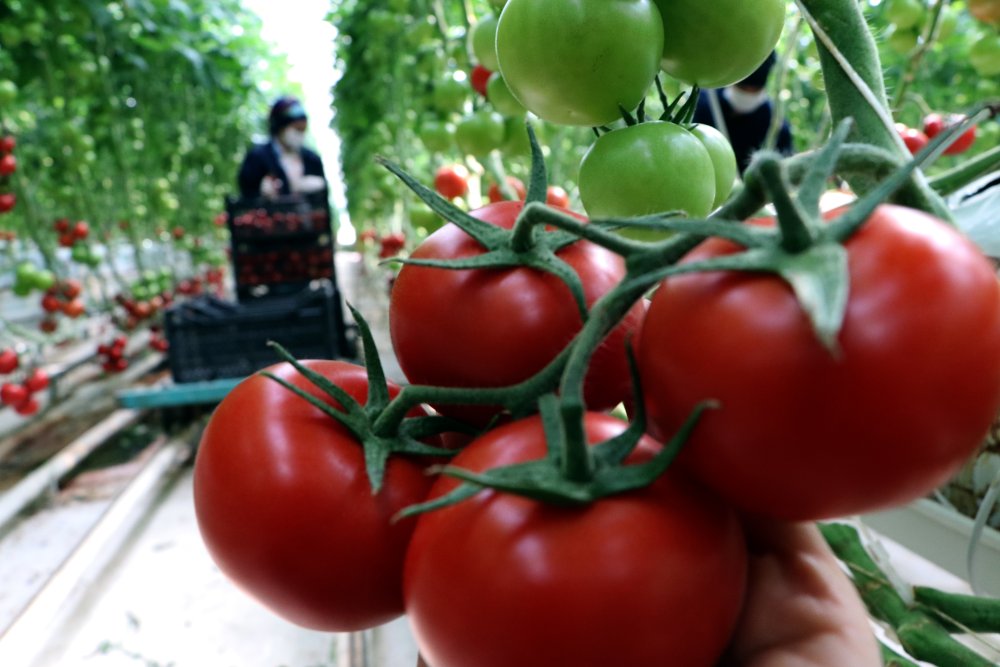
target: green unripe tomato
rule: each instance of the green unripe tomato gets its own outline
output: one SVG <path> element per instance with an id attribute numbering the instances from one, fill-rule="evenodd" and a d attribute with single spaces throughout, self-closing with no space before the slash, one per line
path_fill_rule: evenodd
<path id="1" fill-rule="evenodd" d="M 499 69 L 512 94 L 530 111 L 547 121 L 566 125 L 599 126 L 621 119 L 620 106 L 631 111 L 644 98 L 656 75 L 663 46 L 663 25 L 655 5 L 647 0 L 509 0 L 499 18 L 496 41 Z"/>
<path id="2" fill-rule="evenodd" d="M 441 227 L 444 223 L 444 219 L 436 213 L 425 206 L 416 206 L 410 210 L 410 223 L 420 236 L 426 236 Z"/>
<path id="3" fill-rule="evenodd" d="M 18 87 L 13 81 L 7 80 L 2 80 L 0 83 L 0 107 L 5 107 L 12 104 L 16 101 L 18 92 Z"/>
<path id="4" fill-rule="evenodd" d="M 900 29 L 898 28 L 891 31 L 887 38 L 887 44 L 891 51 L 899 55 L 907 55 L 919 45 L 920 36 L 917 31 L 908 29 Z"/>
<path id="5" fill-rule="evenodd" d="M 431 152 L 444 152 L 450 150 L 453 145 L 453 128 L 446 123 L 435 121 L 426 121 L 422 126 L 418 134 L 426 149 Z"/>
<path id="6" fill-rule="evenodd" d="M 923 20 L 925 12 L 924 4 L 919 0 L 888 0 L 885 10 L 887 20 L 900 29 L 916 28 Z"/>
<path id="7" fill-rule="evenodd" d="M 487 99 L 493 106 L 496 111 L 504 116 L 510 116 L 523 117 L 526 111 L 524 107 L 510 91 L 500 72 L 494 72 L 490 77 L 487 84 Z"/>
<path id="8" fill-rule="evenodd" d="M 939 20 L 938 37 L 941 40 L 946 40 L 953 36 L 957 28 L 959 19 L 958 11 L 950 6 L 948 6 L 943 9 Z"/>
<path id="9" fill-rule="evenodd" d="M 461 112 L 463 109 L 468 96 L 468 88 L 467 84 L 458 81 L 452 77 L 446 77 L 437 84 L 434 89 L 432 95 L 432 100 L 434 105 L 437 110 L 443 113 L 448 113 Z"/>
<path id="10" fill-rule="evenodd" d="M 478 111 L 464 118 L 456 124 L 454 136 L 455 142 L 460 151 L 466 154 L 480 157 L 488 154 L 492 151 L 501 147 L 506 137 L 506 131 L 503 117 L 493 112 L 487 111 Z"/>
<path id="11" fill-rule="evenodd" d="M 56 280 L 56 275 L 51 271 L 46 269 L 35 271 L 32 285 L 36 290 L 43 291 L 47 290 L 55 284 Z"/>
<path id="12" fill-rule="evenodd" d="M 738 170 L 736 158 L 731 144 L 725 136 L 717 129 L 711 126 L 703 124 L 696 124 L 688 130 L 702 143 L 707 150 L 712 161 L 715 175 L 715 196 L 712 207 L 716 208 L 726 201 L 737 179 Z"/>
<path id="13" fill-rule="evenodd" d="M 583 206 L 590 218 L 615 218 L 639 216 L 681 209 L 692 217 L 704 217 L 712 210 L 715 199 L 715 169 L 709 151 L 695 135 L 675 123 L 655 121 L 638 124 L 613 131 L 599 137 L 586 153 L 581 163 L 578 187 Z"/>
<path id="14" fill-rule="evenodd" d="M 492 71 L 496 71 L 499 67 L 496 52 L 496 35 L 498 20 L 495 15 L 490 14 L 483 17 L 470 27 L 469 38 L 469 46 L 477 64 L 481 65 Z"/>
<path id="15" fill-rule="evenodd" d="M 989 77 L 1000 75 L 1000 34 L 992 34 L 983 36 L 973 44 L 969 54 L 970 62 L 973 67 L 980 76 Z"/>
<path id="16" fill-rule="evenodd" d="M 750 74 L 762 63 L 776 46 L 785 22 L 786 1 L 782 0 L 669 0 L 654 0 L 661 13 L 664 30 L 664 45 L 661 66 L 664 71 L 679 80 L 706 88 L 719 88 L 738 82 Z"/>

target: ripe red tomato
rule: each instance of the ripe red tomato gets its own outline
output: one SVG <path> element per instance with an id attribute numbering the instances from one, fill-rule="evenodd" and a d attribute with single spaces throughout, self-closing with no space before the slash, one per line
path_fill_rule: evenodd
<path id="1" fill-rule="evenodd" d="M 380 240 L 379 258 L 383 258 L 393 257 L 399 253 L 405 246 L 406 238 L 402 232 L 395 232 L 384 235 Z"/>
<path id="2" fill-rule="evenodd" d="M 61 289 L 63 296 L 67 299 L 74 299 L 82 293 L 82 287 L 79 281 L 71 278 L 64 281 L 61 285 Z"/>
<path id="3" fill-rule="evenodd" d="M 8 374 L 16 370 L 19 364 L 19 358 L 16 352 L 10 348 L 4 348 L 0 353 L 0 374 Z"/>
<path id="4" fill-rule="evenodd" d="M 33 415 L 38 412 L 40 406 L 36 398 L 30 397 L 23 402 L 15 405 L 14 408 L 16 413 L 22 416 L 28 416 Z"/>
<path id="5" fill-rule="evenodd" d="M 734 514 L 725 504 L 671 470 L 648 488 L 599 500 L 586 507 L 557 507 L 514 495 L 488 490 L 458 504 L 420 516 L 405 562 L 404 586 L 407 614 L 422 654 L 434 667 L 498 667 L 714 665 L 727 644 L 742 605 L 747 557 L 742 532 Z M 452 462 L 455 466 L 476 471 L 545 457 L 546 449 L 541 419 L 536 416 L 495 429 L 470 444 Z M 585 423 L 590 441 L 604 440 L 621 432 L 625 424 L 608 415 L 589 413 Z M 630 462 L 646 460 L 660 447 L 653 440 L 644 439 Z M 434 498 L 456 487 L 455 479 L 441 477 L 430 494 Z"/>
<path id="6" fill-rule="evenodd" d="M 17 168 L 17 160 L 13 154 L 8 153 L 0 156 L 0 176 L 8 176 L 14 173 Z"/>
<path id="7" fill-rule="evenodd" d="M 24 379 L 23 384 L 28 391 L 33 393 L 46 389 L 49 385 L 50 381 L 47 372 L 40 368 L 36 368 Z"/>
<path id="8" fill-rule="evenodd" d="M 14 136 L 10 135 L 6 135 L 1 137 L 0 138 L 0 153 L 12 153 L 16 146 L 16 140 Z"/>
<path id="9" fill-rule="evenodd" d="M 82 299 L 77 298 L 65 302 L 61 306 L 62 312 L 71 319 L 77 318 L 84 314 L 86 307 Z"/>
<path id="10" fill-rule="evenodd" d="M 705 414 L 679 460 L 701 480 L 743 510 L 789 519 L 812 519 L 855 514 L 904 503 L 927 493 L 950 478 L 980 444 L 1000 406 L 1000 287 L 991 264 L 972 243 L 938 220 L 916 210 L 882 205 L 848 242 L 850 295 L 836 355 L 821 346 L 789 287 L 775 276 L 757 273 L 709 272 L 668 279 L 655 294 L 643 326 L 638 357 L 652 433 L 672 433 L 699 400 L 718 399 L 722 408 Z M 735 245 L 715 238 L 692 252 L 690 261 L 734 252 Z"/>
<path id="11" fill-rule="evenodd" d="M 452 199 L 465 196 L 468 191 L 468 172 L 462 165 L 448 165 L 438 169 L 435 175 L 434 183 L 436 191 L 442 196 L 448 199 Z"/>
<path id="12" fill-rule="evenodd" d="M 77 221 L 71 230 L 72 237 L 79 240 L 86 239 L 89 234 L 89 224 L 85 221 Z"/>
<path id="13" fill-rule="evenodd" d="M 40 302 L 41 308 L 48 313 L 54 313 L 58 311 L 62 308 L 62 302 L 58 297 L 53 294 L 46 293 L 42 298 Z"/>
<path id="14" fill-rule="evenodd" d="M 567 208 L 569 205 L 569 196 L 565 189 L 559 186 L 551 185 L 547 187 L 546 198 L 546 204 L 556 207 Z"/>
<path id="15" fill-rule="evenodd" d="M 16 196 L 12 193 L 0 193 L 0 213 L 6 213 L 13 209 L 16 204 Z"/>
<path id="16" fill-rule="evenodd" d="M 511 189 L 515 192 L 517 199 L 524 200 L 526 197 L 526 188 L 522 180 L 508 175 L 506 179 Z M 488 191 L 488 200 L 492 203 L 507 199 L 496 182 L 490 184 Z"/>
<path id="17" fill-rule="evenodd" d="M 0 388 L 0 404 L 15 406 L 25 402 L 29 397 L 29 393 L 27 389 L 20 384 L 8 383 L 4 383 Z"/>
<path id="18" fill-rule="evenodd" d="M 925 117 L 923 124 L 923 130 L 928 138 L 933 138 L 952 125 L 961 121 L 963 117 L 959 115 L 951 115 L 947 117 L 941 114 L 933 113 Z M 977 128 L 974 124 L 964 132 L 943 152 L 947 155 L 955 155 L 965 152 L 974 144 L 977 134 Z"/>
<path id="19" fill-rule="evenodd" d="M 910 153 L 915 154 L 921 150 L 929 142 L 929 135 L 918 129 L 909 127 L 903 124 L 897 123 L 896 129 Z"/>
<path id="20" fill-rule="evenodd" d="M 470 83 L 472 87 L 476 92 L 485 97 L 487 94 L 487 85 L 493 72 L 482 65 L 475 65 L 470 73 Z"/>
<path id="21" fill-rule="evenodd" d="M 424 499 L 432 481 L 419 463 L 395 456 L 388 461 L 383 489 L 374 496 L 365 472 L 364 449 L 342 425 L 275 381 L 255 374 L 235 387 L 219 405 L 203 435 L 194 469 L 194 502 L 199 527 L 208 550 L 223 573 L 277 615 L 304 627 L 327 631 L 350 631 L 376 626 L 403 614 L 401 581 L 403 558 L 415 521 L 390 521 L 400 509 Z M 369 388 L 364 368 L 339 361 L 305 361 L 305 365 L 322 374 L 363 403 Z M 271 367 L 272 373 L 334 404 L 287 363 Z"/>
<path id="22" fill-rule="evenodd" d="M 568 287 L 556 276 L 529 268 L 457 270 L 405 265 L 395 281 L 390 302 L 390 331 L 396 356 L 406 377 L 413 383 L 458 387 L 491 387 L 511 385 L 531 377 L 556 357 L 582 326 L 579 311 Z M 631 393 L 624 339 L 641 320 L 641 307 L 634 307 L 594 354 L 584 393 L 589 408 L 597 410 L 613 407 Z M 622 258 L 586 240 L 561 248 L 557 255 L 576 271 L 583 285 L 586 303 L 590 306 L 623 278 L 625 269 Z M 482 254 L 483 247 L 455 225 L 448 224 L 436 231 L 411 253 L 412 258 L 458 258 Z M 474 217 L 509 230 L 524 206 L 520 200 L 493 203 L 471 213 Z M 444 413 L 483 424 L 497 411 L 493 407 L 435 406 Z"/>

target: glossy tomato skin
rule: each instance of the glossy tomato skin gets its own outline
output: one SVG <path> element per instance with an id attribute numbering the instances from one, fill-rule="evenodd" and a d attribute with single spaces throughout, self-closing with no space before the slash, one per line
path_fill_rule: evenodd
<path id="1" fill-rule="evenodd" d="M 777 278 L 760 274 L 719 272 L 701 273 L 666 281 L 655 294 L 643 326 L 638 357 L 652 433 L 671 433 L 700 399 L 717 398 L 722 408 L 705 414 L 679 461 L 699 479 L 743 510 L 788 519 L 814 519 L 860 513 L 909 502 L 947 481 L 978 447 L 1000 405 L 1000 289 L 992 266 L 970 242 L 936 219 L 910 209 L 884 205 L 849 242 L 850 297 L 835 356 L 820 345 L 788 287 Z M 732 252 L 736 246 L 714 238 L 693 251 L 690 260 Z"/>
<path id="2" fill-rule="evenodd" d="M 496 34 L 496 49 L 499 68 L 511 92 L 524 107 L 546 121 L 569 125 L 598 126 L 621 119 L 620 106 L 632 111 L 644 97 L 656 76 L 663 45 L 663 29 L 658 10 L 651 0 L 546 0 L 509 0 L 499 17 Z"/>
<path id="3" fill-rule="evenodd" d="M 399 272 L 391 292 L 389 314 L 391 339 L 401 368 L 411 383 L 456 387 L 487 387 L 506 386 L 528 379 L 555 358 L 583 326 L 569 288 L 556 276 L 529 268 L 474 270 L 455 270 L 406 265 Z M 626 335 L 636 330 L 641 319 L 641 307 L 633 308 L 596 351 L 586 380 L 585 397 L 589 408 L 598 410 L 612 407 L 627 397 L 631 390 L 625 347 Z M 620 257 L 592 243 L 581 241 L 561 249 L 557 255 L 575 269 L 582 282 L 588 307 L 618 283 L 626 270 Z M 483 254 L 482 246 L 452 223 L 444 225 L 413 251 L 412 258 L 457 258 Z M 524 205 L 522 201 L 501 201 L 473 211 L 473 217 L 510 229 Z M 440 412 L 484 425 L 498 408 L 436 405 Z"/>
<path id="4" fill-rule="evenodd" d="M 431 481 L 420 464 L 397 456 L 389 459 L 384 486 L 378 495 L 373 495 L 365 472 L 363 449 L 343 426 L 271 379 L 256 374 L 239 384 L 219 405 L 203 435 L 194 469 L 194 502 L 200 533 L 215 563 L 238 586 L 276 614 L 300 626 L 323 631 L 351 631 L 380 625 L 403 613 L 401 578 L 403 557 L 414 526 L 414 521 L 390 522 L 396 511 L 425 498 Z M 364 368 L 338 361 L 305 361 L 306 365 L 321 373 L 362 402 L 368 394 Z M 273 373 L 318 396 L 319 392 L 287 363 L 270 368 Z"/>
<path id="5" fill-rule="evenodd" d="M 758 0 L 751 2 L 740 0 L 718 0 L 710 3 L 699 0 L 654 0 L 661 13 L 664 30 L 662 69 L 675 78 L 688 83 L 696 83 L 704 88 L 724 87 L 742 80 L 755 70 L 775 47 L 784 26 L 786 3 L 781 0 Z M 725 48 L 706 48 L 706 44 L 725 44 Z"/>
<path id="6" fill-rule="evenodd" d="M 422 515 L 406 558 L 404 584 L 407 614 L 422 654 L 433 667 L 553 667 L 661 667 L 665 665 L 712 667 L 728 642 L 742 602 L 747 562 L 743 536 L 734 513 L 716 498 L 670 470 L 647 489 L 606 498 L 583 508 L 557 507 L 510 494 L 487 490 L 454 506 Z M 475 471 L 544 457 L 546 451 L 540 418 L 533 417 L 498 428 L 474 441 L 453 460 L 454 465 Z M 609 415 L 591 413 L 586 416 L 587 438 L 593 442 L 619 434 L 625 425 Z M 632 461 L 646 460 L 660 445 L 645 438 Z M 431 492 L 432 497 L 452 490 L 457 482 L 442 476 Z"/>

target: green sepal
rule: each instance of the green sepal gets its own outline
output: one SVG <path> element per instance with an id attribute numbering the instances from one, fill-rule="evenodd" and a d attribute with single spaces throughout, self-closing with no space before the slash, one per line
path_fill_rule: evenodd
<path id="1" fill-rule="evenodd" d="M 501 246 L 506 240 L 509 232 L 474 217 L 442 197 L 437 193 L 415 179 L 394 163 L 382 157 L 377 157 L 376 161 L 384 166 L 401 180 L 423 201 L 435 212 L 445 220 L 451 222 L 459 227 L 487 249 L 493 249 Z"/>
<path id="2" fill-rule="evenodd" d="M 525 124 L 529 139 L 531 162 L 530 178 L 527 189 L 525 203 L 544 203 L 547 198 L 548 178 L 543 153 L 532 125 L 529 120 Z"/>

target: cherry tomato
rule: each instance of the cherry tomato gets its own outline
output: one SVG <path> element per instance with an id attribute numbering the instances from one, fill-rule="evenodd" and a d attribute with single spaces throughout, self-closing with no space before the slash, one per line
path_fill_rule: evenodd
<path id="1" fill-rule="evenodd" d="M 888 20 L 898 28 L 903 29 L 914 28 L 918 26 L 923 20 L 926 9 L 922 0 L 888 0 L 885 9 Z"/>
<path id="2" fill-rule="evenodd" d="M 695 124 L 688 129 L 702 144 L 707 150 L 711 159 L 715 175 L 715 196 L 712 207 L 716 208 L 726 201 L 737 180 L 738 170 L 734 149 L 728 139 L 718 130 L 710 125 L 702 124 Z"/>
<path id="3" fill-rule="evenodd" d="M 16 352 L 10 348 L 4 348 L 0 353 L 0 374 L 9 374 L 18 368 L 19 364 L 19 358 Z"/>
<path id="4" fill-rule="evenodd" d="M 711 156 L 702 142 L 684 128 L 673 123 L 654 121 L 621 128 L 600 136 L 586 153 L 580 165 L 579 192 L 584 207 L 591 218 L 629 217 L 681 209 L 693 217 L 703 217 L 711 211 L 715 197 L 716 176 Z"/>
<path id="5" fill-rule="evenodd" d="M 11 135 L 0 136 L 0 153 L 9 153 L 13 152 L 16 146 L 16 138 Z"/>
<path id="6" fill-rule="evenodd" d="M 33 393 L 49 388 L 50 380 L 47 372 L 40 368 L 35 368 L 25 379 L 23 384 L 28 391 Z"/>
<path id="7" fill-rule="evenodd" d="M 13 209 L 16 204 L 16 196 L 12 193 L 0 193 L 0 213 L 6 213 Z"/>
<path id="8" fill-rule="evenodd" d="M 547 187 L 546 198 L 546 203 L 551 206 L 562 208 L 567 208 L 569 205 L 569 196 L 565 189 L 560 186 L 555 185 L 551 185 Z"/>
<path id="9" fill-rule="evenodd" d="M 775 48 L 784 25 L 786 4 L 783 0 L 758 0 L 752 3 L 741 0 L 721 0 L 709 3 L 698 0 L 654 0 L 661 13 L 664 35 L 661 67 L 670 75 L 685 82 L 699 85 L 704 88 L 724 87 L 742 80 L 755 70 Z M 706 47 L 711 44 L 726 45 L 718 48 Z"/>
<path id="10" fill-rule="evenodd" d="M 714 397 L 722 407 L 705 415 L 679 460 L 702 481 L 743 510 L 791 519 L 813 519 L 861 513 L 909 502 L 948 480 L 977 448 L 1000 408 L 1000 285 L 991 264 L 972 243 L 938 220 L 916 210 L 882 205 L 847 243 L 851 292 L 836 354 L 820 345 L 789 286 L 770 274 L 727 272 L 696 273 L 666 280 L 653 297 L 639 343 L 638 359 L 653 434 L 673 432 L 698 401 Z M 735 245 L 715 238 L 692 252 L 690 261 L 734 252 Z"/>
<path id="11" fill-rule="evenodd" d="M 993 33 L 980 36 L 972 45 L 969 52 L 969 62 L 981 77 L 992 77 L 1000 75 L 1000 34 Z"/>
<path id="12" fill-rule="evenodd" d="M 456 124 L 454 134 L 455 143 L 460 151 L 468 155 L 479 157 L 487 155 L 492 151 L 502 147 L 506 134 L 506 127 L 502 116 L 494 112 L 484 110 L 480 110 L 465 117 Z"/>
<path id="13" fill-rule="evenodd" d="M 910 153 L 915 154 L 928 144 L 929 139 L 929 135 L 918 129 L 909 127 L 903 124 L 897 123 L 896 129 Z"/>
<path id="14" fill-rule="evenodd" d="M 529 378 L 554 359 L 582 326 L 579 310 L 568 287 L 556 276 L 530 268 L 492 268 L 484 270 L 457 270 L 405 265 L 396 279 L 390 299 L 390 332 L 399 365 L 410 382 L 451 387 L 490 387 L 511 385 Z M 614 407 L 631 393 L 625 346 L 626 335 L 635 330 L 642 313 L 640 307 L 633 308 L 595 353 L 586 382 L 585 397 L 591 410 Z M 592 304 L 625 276 L 623 259 L 592 243 L 581 241 L 563 248 L 556 254 L 576 271 L 583 285 L 587 305 Z M 412 253 L 411 258 L 458 258 L 482 254 L 483 247 L 455 225 L 449 223 L 425 239 Z M 522 201 L 504 201 L 488 205 L 471 213 L 475 218 L 510 229 L 524 205 Z M 434 406 L 443 413 L 484 424 L 498 411 L 494 407 Z"/>
<path id="15" fill-rule="evenodd" d="M 468 172 L 462 165 L 449 165 L 439 168 L 435 175 L 434 183 L 436 191 L 442 196 L 448 199 L 452 199 L 465 196 L 468 191 Z"/>
<path id="16" fill-rule="evenodd" d="M 963 121 L 963 116 L 954 114 L 947 116 L 941 114 L 933 113 L 925 117 L 923 124 L 923 131 L 927 138 L 933 138 L 954 124 Z M 965 152 L 974 144 L 977 134 L 977 128 L 974 124 L 964 132 L 943 152 L 947 155 L 953 155 Z"/>
<path id="17" fill-rule="evenodd" d="M 432 481 L 419 463 L 395 456 L 389 460 L 383 489 L 374 496 L 365 473 L 364 451 L 354 437 L 338 422 L 276 382 L 256 374 L 236 386 L 219 405 L 203 435 L 194 469 L 194 501 L 199 528 L 208 550 L 220 569 L 243 589 L 276 614 L 300 626 L 327 631 L 357 630 L 382 624 L 403 613 L 401 581 L 403 559 L 415 521 L 390 521 L 399 510 L 424 498 Z M 364 368 L 339 361 L 305 361 L 305 365 L 318 371 L 362 403 L 367 397 L 368 386 Z M 333 404 L 287 363 L 269 368 L 276 375 Z"/>
<path id="18" fill-rule="evenodd" d="M 496 45 L 500 71 L 511 92 L 530 111 L 550 122 L 569 125 L 599 126 L 621 119 L 620 106 L 631 111 L 644 98 L 656 75 L 663 46 L 663 26 L 652 0 L 546 0 L 509 0 L 501 14 L 497 26 Z"/>
<path id="19" fill-rule="evenodd" d="M 476 61 L 491 71 L 496 71 L 498 67 L 496 51 L 496 35 L 498 20 L 494 14 L 487 14 L 474 23 L 470 28 L 469 35 L 469 47 Z"/>
<path id="20" fill-rule="evenodd" d="M 0 176 L 8 176 L 14 173 L 17 168 L 17 161 L 14 155 L 8 153 L 0 156 Z"/>
<path id="21" fill-rule="evenodd" d="M 475 65 L 469 75 L 470 84 L 474 90 L 485 98 L 487 95 L 487 85 L 493 71 L 481 65 Z"/>
<path id="22" fill-rule="evenodd" d="M 435 121 L 427 121 L 420 127 L 419 136 L 425 147 L 432 152 L 441 152 L 449 150 L 453 144 L 453 133 L 454 129 L 448 124 Z"/>
<path id="23" fill-rule="evenodd" d="M 8 383 L 4 383 L 0 388 L 0 401 L 5 405 L 16 406 L 28 400 L 29 396 L 28 390 L 20 384 Z"/>
<path id="24" fill-rule="evenodd" d="M 526 110 L 523 106 L 510 91 L 502 76 L 499 72 L 494 72 L 490 77 L 487 83 L 487 98 L 497 112 L 505 116 L 511 116 L 520 117 L 524 115 Z"/>
<path id="25" fill-rule="evenodd" d="M 517 199 L 524 200 L 526 197 L 526 188 L 524 184 L 520 179 L 507 175 L 506 179 L 511 190 L 513 190 Z M 488 200 L 493 203 L 507 199 L 497 183 L 491 183 L 488 189 Z"/>
<path id="26" fill-rule="evenodd" d="M 15 412 L 22 416 L 28 416 L 36 414 L 38 411 L 40 406 L 38 400 L 32 397 L 28 397 L 24 402 L 14 405 Z"/>
<path id="27" fill-rule="evenodd" d="M 488 489 L 458 504 L 420 516 L 405 562 L 404 585 L 407 613 L 422 655 L 435 667 L 574 667 L 715 665 L 724 650 L 742 605 L 747 558 L 741 530 L 733 512 L 723 503 L 670 470 L 649 488 L 600 500 L 586 507 L 559 507 Z M 500 427 L 474 441 L 452 461 L 455 466 L 474 471 L 538 459 L 547 455 L 541 419 L 535 417 Z M 588 438 L 595 442 L 619 434 L 625 425 L 611 416 L 589 413 L 585 421 Z M 629 461 L 646 461 L 660 446 L 646 438 Z M 456 480 L 441 477 L 430 494 L 434 498 L 455 488 Z"/>

